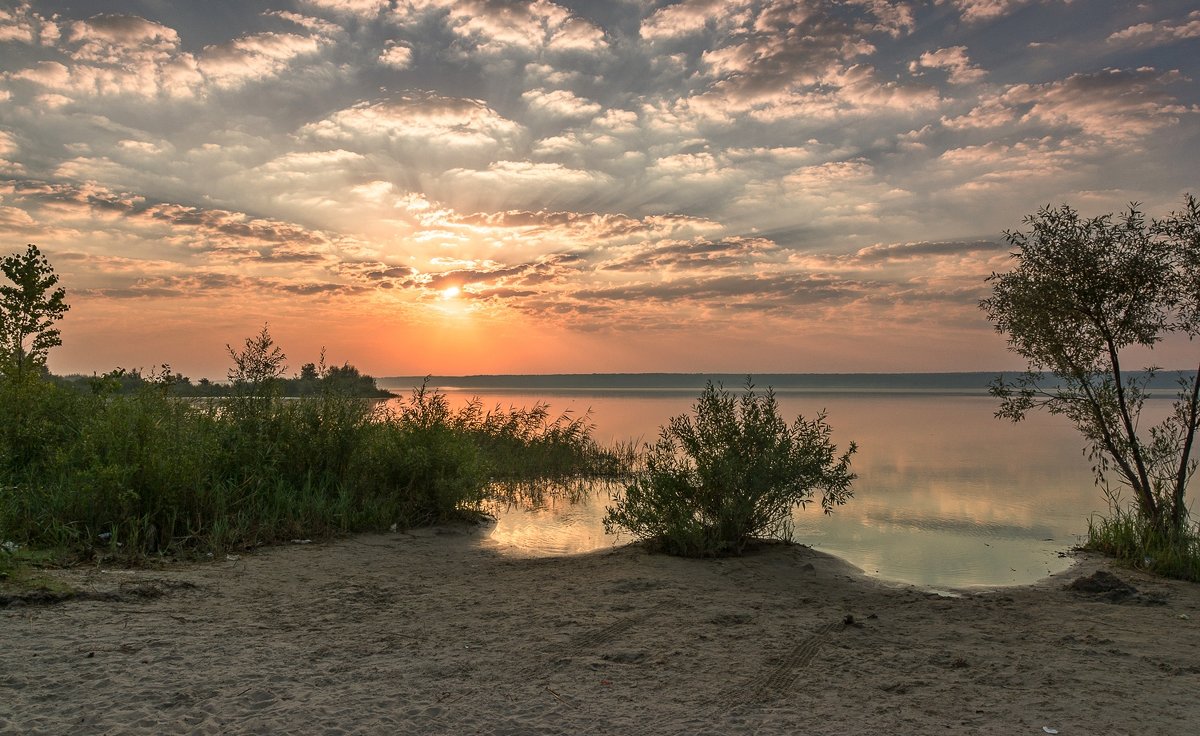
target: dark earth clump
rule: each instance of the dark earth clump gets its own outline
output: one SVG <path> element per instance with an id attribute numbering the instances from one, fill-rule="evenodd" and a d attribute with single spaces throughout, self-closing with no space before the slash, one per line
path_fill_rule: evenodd
<path id="1" fill-rule="evenodd" d="M 1167 602 L 1159 595 L 1147 595 L 1140 593 L 1138 589 L 1109 572 L 1101 570 L 1096 572 L 1089 576 L 1080 577 L 1066 586 L 1067 589 L 1113 603 L 1136 603 L 1144 605 L 1163 605 Z"/>

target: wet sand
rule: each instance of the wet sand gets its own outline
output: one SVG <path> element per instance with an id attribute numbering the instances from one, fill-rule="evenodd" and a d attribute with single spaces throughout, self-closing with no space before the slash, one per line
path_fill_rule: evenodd
<path id="1" fill-rule="evenodd" d="M 801 546 L 773 546 L 739 559 L 687 560 L 649 554 L 636 546 L 564 558 L 516 558 L 468 529 L 448 528 L 266 549 L 232 559 L 153 570 L 79 569 L 62 573 L 94 597 L 52 605 L 16 605 L 0 609 L 0 734 L 353 734 L 825 734 L 898 733 L 1043 734 L 1183 734 L 1200 730 L 1200 585 L 1154 579 L 1086 557 L 1068 572 L 1031 586 L 962 592 L 957 598 L 879 582 L 836 559 Z M 1068 581 L 1108 569 L 1140 591 L 1119 601 L 1069 589 Z"/>

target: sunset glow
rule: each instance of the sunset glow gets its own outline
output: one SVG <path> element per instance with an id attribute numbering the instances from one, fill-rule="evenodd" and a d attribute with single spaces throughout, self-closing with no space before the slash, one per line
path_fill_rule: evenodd
<path id="1" fill-rule="evenodd" d="M 1166 214 L 1200 186 L 1200 11 L 1184 0 L 1144 2 L 1037 0 L 612 0 L 279 0 L 263 3 L 35 2 L 0 8 L 0 252 L 36 243 L 61 275 L 71 308 L 49 367 L 59 373 L 168 364 L 190 376 L 224 376 L 225 347 L 268 325 L 295 367 L 326 351 L 373 374 L 687 371 L 756 372 L 985 370 L 1019 365 L 976 307 L 992 271 L 1008 269 L 1003 233 L 1042 205 L 1066 202 L 1090 215 L 1118 210 L 1137 200 L 1150 215 Z M 1153 361 L 1170 367 L 1195 346 L 1167 347 Z"/>

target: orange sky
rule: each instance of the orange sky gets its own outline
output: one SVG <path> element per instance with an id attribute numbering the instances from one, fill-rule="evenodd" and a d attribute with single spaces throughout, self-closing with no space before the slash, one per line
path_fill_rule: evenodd
<path id="1" fill-rule="evenodd" d="M 226 350 L 267 323 L 296 370 L 326 346 L 331 362 L 348 361 L 373 374 L 611 372 L 815 372 L 988 370 L 1020 366 L 977 309 L 990 273 L 1009 267 L 1002 233 L 1045 204 L 1068 202 L 1086 214 L 1110 213 L 1138 200 L 1154 216 L 1178 207 L 1200 167 L 1200 12 L 1185 1 L 1068 3 L 1057 0 L 939 0 L 881 3 L 840 0 L 698 0 L 595 3 L 578 0 L 280 0 L 261 4 L 20 1 L 0 12 L 0 235 L 9 253 L 36 242 L 60 274 L 72 306 L 50 368 L 60 373 L 169 365 L 190 376 L 224 377 Z M 1194 347 L 1176 345 L 1153 359 L 1170 367 L 1194 363 Z"/>

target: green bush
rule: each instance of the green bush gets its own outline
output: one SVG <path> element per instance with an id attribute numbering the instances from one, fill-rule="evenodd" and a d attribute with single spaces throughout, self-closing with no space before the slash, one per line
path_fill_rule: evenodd
<path id="1" fill-rule="evenodd" d="M 853 443 L 838 457 L 824 413 L 810 421 L 800 417 L 790 426 L 781 418 L 773 392 L 756 393 L 749 381 L 740 399 L 710 382 L 692 409 L 694 417 L 685 414 L 672 418 L 653 447 L 649 447 L 644 467 L 607 512 L 604 522 L 607 533 L 625 530 L 667 552 L 687 556 L 738 554 L 756 537 L 791 538 L 791 514 L 796 506 L 806 506 L 820 490 L 822 507 L 827 514 L 851 497 L 850 485 L 855 476 L 849 469 L 850 458 L 857 448 Z"/>
<path id="2" fill-rule="evenodd" d="M 373 380 L 348 364 L 338 368 L 306 363 L 297 381 L 306 399 L 284 400 L 286 357 L 265 326 L 240 349 L 226 346 L 233 363 L 222 399 L 194 401 L 179 397 L 186 378 L 164 366 L 148 375 L 121 369 L 87 380 L 49 380 L 44 367 L 48 350 L 61 342 L 54 325 L 68 308 L 50 265 L 32 244 L 25 253 L 2 258 L 3 276 L 13 284 L 0 287 L 0 542 L 90 554 L 99 548 L 126 556 L 186 550 L 222 551 L 291 539 L 436 522 L 478 507 L 496 477 L 527 481 L 546 475 L 587 474 L 602 466 L 619 472 L 620 455 L 599 450 L 583 422 L 546 421 L 546 408 L 482 414 L 477 401 L 455 413 L 445 396 L 422 385 L 397 411 L 384 412 L 364 396 L 379 396 Z M 11 567 L 10 552 L 0 562 Z"/>
<path id="3" fill-rule="evenodd" d="M 291 400 L 268 394 L 192 401 L 171 395 L 165 382 L 147 382 L 132 393 L 119 393 L 119 373 L 92 380 L 90 388 L 32 379 L 19 387 L 0 379 L 0 412 L 11 420 L 0 423 L 0 539 L 37 548 L 58 547 L 89 555 L 96 549 L 128 556 L 189 550 L 215 552 L 301 538 L 433 523 L 476 510 L 497 479 L 528 481 L 544 476 L 589 473 L 617 462 L 616 456 L 599 449 L 585 428 L 545 420 L 543 413 L 516 409 L 482 415 L 472 406 L 452 411 L 444 394 L 422 388 L 395 410 L 332 390 L 310 398 Z"/>

